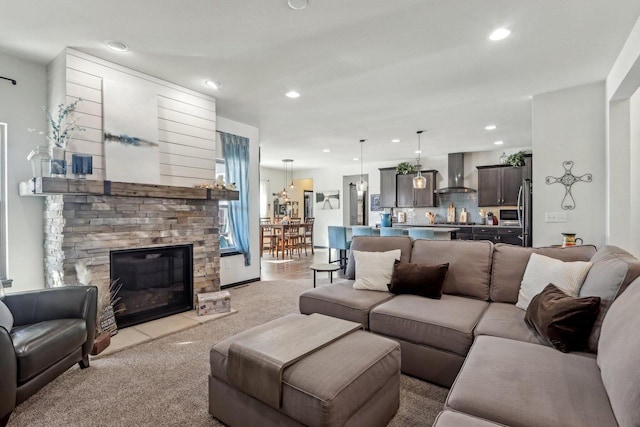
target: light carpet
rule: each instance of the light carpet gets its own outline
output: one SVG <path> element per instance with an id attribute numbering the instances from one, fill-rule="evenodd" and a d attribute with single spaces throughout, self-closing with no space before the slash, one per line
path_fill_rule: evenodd
<path id="1" fill-rule="evenodd" d="M 17 408 L 10 419 L 9 426 L 201 426 L 222 426 L 208 414 L 208 397 L 209 351 L 214 344 L 239 332 L 289 313 L 298 312 L 298 295 L 313 285 L 311 280 L 292 281 L 265 281 L 231 289 L 232 307 L 238 309 L 239 313 L 124 350 L 93 361 L 89 369 L 81 370 L 77 366 L 67 371 Z M 448 390 L 402 374 L 400 409 L 389 426 L 430 426 L 443 405 Z"/>

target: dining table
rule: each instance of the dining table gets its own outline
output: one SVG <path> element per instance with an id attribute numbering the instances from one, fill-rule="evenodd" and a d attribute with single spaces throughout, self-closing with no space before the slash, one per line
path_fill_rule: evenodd
<path id="1" fill-rule="evenodd" d="M 262 257 L 263 253 L 265 232 L 264 234 L 265 229 L 272 229 L 272 234 L 270 238 L 278 237 L 278 247 L 276 253 L 281 252 L 281 259 L 284 259 L 285 249 L 285 239 L 279 237 L 283 236 L 285 227 L 288 224 L 282 223 L 277 223 L 269 224 L 265 223 L 260 225 L 260 256 Z M 303 227 L 304 223 L 299 226 Z"/>

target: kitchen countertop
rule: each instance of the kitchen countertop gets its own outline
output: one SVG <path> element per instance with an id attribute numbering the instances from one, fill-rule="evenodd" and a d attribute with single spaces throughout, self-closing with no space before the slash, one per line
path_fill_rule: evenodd
<path id="1" fill-rule="evenodd" d="M 455 231 L 457 231 L 462 227 L 487 228 L 502 228 L 517 229 L 521 229 L 521 227 L 517 226 L 486 225 L 478 224 L 418 224 L 395 223 L 391 226 L 399 228 L 421 227 L 428 228 L 450 228 L 455 227 Z"/>

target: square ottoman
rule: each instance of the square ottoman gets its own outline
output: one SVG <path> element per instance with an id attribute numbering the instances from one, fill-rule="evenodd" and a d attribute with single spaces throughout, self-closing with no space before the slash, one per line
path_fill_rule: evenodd
<path id="1" fill-rule="evenodd" d="M 233 386 L 228 373 L 230 347 L 235 342 L 254 338 L 307 316 L 300 314 L 291 314 L 250 329 L 216 344 L 210 352 L 211 373 L 209 377 L 209 413 L 229 426 L 270 425 L 289 426 L 385 426 L 393 417 L 399 408 L 400 347 L 397 342 L 359 330 L 350 333 L 308 354 L 284 368 L 282 374 L 280 407 L 275 408 Z M 333 322 L 348 322 L 338 319 L 328 318 Z"/>

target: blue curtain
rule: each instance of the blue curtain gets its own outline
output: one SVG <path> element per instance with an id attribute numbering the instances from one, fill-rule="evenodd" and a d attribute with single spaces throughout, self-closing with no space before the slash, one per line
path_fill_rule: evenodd
<path id="1" fill-rule="evenodd" d="M 223 154 L 225 159 L 226 171 L 226 182 L 235 184 L 239 192 L 239 201 L 229 201 L 229 215 L 233 230 L 237 249 L 244 254 L 245 266 L 251 265 L 249 229 L 249 139 L 241 136 L 220 132 L 222 143 Z"/>

